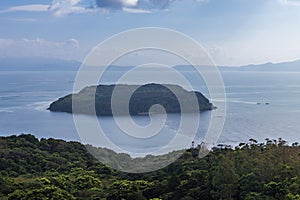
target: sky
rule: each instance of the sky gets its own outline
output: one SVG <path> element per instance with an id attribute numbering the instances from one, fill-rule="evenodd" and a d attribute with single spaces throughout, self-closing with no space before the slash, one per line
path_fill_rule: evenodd
<path id="1" fill-rule="evenodd" d="M 210 56 L 217 65 L 234 66 L 272 62 L 276 63 L 300 59 L 300 0 L 10 0 L 0 2 L 0 59 L 6 57 L 49 57 L 82 61 L 91 49 L 102 41 L 117 33 L 131 29 L 145 27 L 157 27 L 173 29 L 189 36 L 205 47 Z M 130 65 L 129 61 L 123 62 Z"/>

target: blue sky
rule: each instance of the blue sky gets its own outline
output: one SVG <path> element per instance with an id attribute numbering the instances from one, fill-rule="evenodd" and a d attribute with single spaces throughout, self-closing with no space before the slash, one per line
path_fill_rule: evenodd
<path id="1" fill-rule="evenodd" d="M 112 35 L 128 29 L 151 26 L 174 29 L 190 36 L 204 46 L 218 65 L 234 65 L 255 64 L 269 62 L 279 62 L 300 59 L 300 0 L 52 0 L 10 0 L 0 2 L 0 57 L 9 57 L 38 56 L 82 60 L 91 49 L 100 42 Z"/>

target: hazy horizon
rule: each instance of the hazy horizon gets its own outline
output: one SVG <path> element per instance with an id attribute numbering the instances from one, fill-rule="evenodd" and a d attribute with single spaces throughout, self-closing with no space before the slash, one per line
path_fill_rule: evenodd
<path id="1" fill-rule="evenodd" d="M 7 67 L 4 65 L 7 63 L 12 64 L 10 63 L 16 62 L 18 61 L 14 59 L 19 59 L 22 61 L 35 61 L 39 62 L 41 61 L 43 62 L 45 60 L 44 64 L 49 64 L 53 65 L 58 61 L 65 62 L 76 63 L 80 64 L 83 62 L 82 60 L 68 59 L 54 57 L 34 56 L 35 57 L 29 56 L 24 56 L 18 57 L 14 56 L 10 56 L 8 57 L 0 57 L 0 67 Z M 272 61 L 272 60 L 260 63 L 247 63 L 240 65 L 217 65 L 215 66 L 222 67 L 237 67 L 254 66 L 258 66 L 271 64 L 273 65 L 291 63 L 300 62 L 300 57 L 295 59 L 290 60 L 274 61 Z M 111 66 L 118 66 L 123 67 L 136 66 L 133 64 L 128 65 L 118 64 L 114 64 Z M 173 65 L 176 66 L 182 66 L 186 65 L 184 63 L 182 64 L 179 63 L 178 65 Z M 2 63 L 5 61 L 5 64 Z"/>

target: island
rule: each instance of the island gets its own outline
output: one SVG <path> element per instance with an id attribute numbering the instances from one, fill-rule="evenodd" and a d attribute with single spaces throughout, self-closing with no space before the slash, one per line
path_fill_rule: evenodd
<path id="1" fill-rule="evenodd" d="M 102 116 L 112 116 L 111 101 L 114 88 L 118 85 L 118 98 L 115 100 L 113 105 L 121 109 L 115 109 L 114 114 L 121 115 L 125 115 L 126 113 L 123 108 L 128 105 L 124 99 L 134 89 L 136 89 L 130 98 L 129 103 L 129 111 L 130 115 L 148 115 L 151 107 L 154 105 L 158 104 L 164 107 L 166 113 L 181 113 L 180 104 L 177 97 L 185 104 L 189 105 L 184 111 L 188 113 L 195 113 L 201 111 L 211 110 L 215 108 L 211 102 L 201 93 L 197 91 L 188 91 L 177 85 L 164 85 L 153 83 L 142 85 L 128 85 L 124 84 L 112 85 L 87 86 L 77 93 L 67 95 L 51 103 L 48 110 L 55 112 L 62 112 L 93 115 Z M 199 106 L 199 110 L 192 102 L 192 98 L 195 94 Z M 73 109 L 72 102 L 76 98 L 76 109 Z M 177 98 L 173 92 L 172 91 L 175 91 Z M 153 108 L 151 111 L 156 112 Z M 162 110 L 157 110 L 158 112 Z"/>

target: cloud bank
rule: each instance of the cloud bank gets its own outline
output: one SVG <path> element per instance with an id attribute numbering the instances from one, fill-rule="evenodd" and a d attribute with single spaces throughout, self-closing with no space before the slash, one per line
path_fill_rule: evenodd
<path id="1" fill-rule="evenodd" d="M 78 40 L 71 38 L 65 41 L 51 41 L 41 38 L 32 39 L 24 38 L 20 39 L 0 38 L 0 57 L 13 57 L 17 56 L 22 57 L 54 57 L 64 59 L 77 59 L 81 54 L 81 50 L 80 45 Z"/>
<path id="2" fill-rule="evenodd" d="M 46 4 L 32 4 L 16 6 L 8 8 L 4 10 L 0 10 L 0 14 L 3 13 L 14 12 L 18 11 L 27 12 L 46 12 L 50 11 L 54 13 L 54 15 L 58 16 L 75 13 L 99 12 L 103 12 L 120 11 L 134 13 L 150 13 L 154 11 L 164 10 L 168 9 L 171 4 L 180 0 L 52 0 L 52 2 L 50 5 Z M 277 0 L 277 2 L 283 5 L 294 6 L 300 6 L 300 0 Z M 189 0 L 191 1 L 203 3 L 208 2 L 211 0 Z"/>
<path id="3" fill-rule="evenodd" d="M 134 13 L 149 13 L 154 11 L 167 9 L 172 3 L 179 0 L 53 0 L 52 4 L 50 5 L 49 9 L 55 13 L 55 15 L 61 15 L 73 13 L 77 13 L 97 11 L 109 12 L 110 11 L 122 11 Z M 208 0 L 193 0 L 199 2 L 204 2 Z"/>
<path id="4" fill-rule="evenodd" d="M 134 13 L 150 13 L 154 11 L 162 10 L 166 9 L 173 3 L 180 0 L 53 0 L 50 5 L 44 4 L 30 4 L 11 7 L 4 10 L 0 10 L 0 14 L 3 13 L 14 12 L 18 11 L 25 12 L 45 12 L 52 11 L 55 15 L 59 16 L 68 14 L 77 13 L 96 12 L 98 11 L 103 12 L 120 11 Z M 191 0 L 197 2 L 205 2 L 209 0 Z"/>

